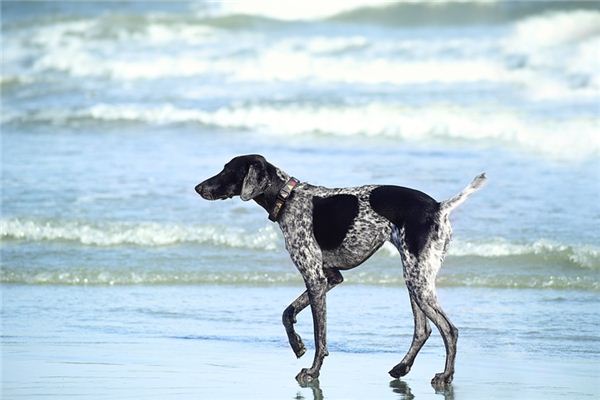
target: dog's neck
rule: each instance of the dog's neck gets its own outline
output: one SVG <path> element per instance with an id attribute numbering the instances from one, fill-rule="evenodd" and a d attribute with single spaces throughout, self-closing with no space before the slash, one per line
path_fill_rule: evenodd
<path id="1" fill-rule="evenodd" d="M 267 163 L 267 170 L 268 178 L 270 183 L 266 189 L 265 192 L 254 198 L 254 201 L 267 211 L 270 214 L 275 206 L 276 199 L 279 193 L 286 183 L 291 178 L 288 174 L 271 164 Z"/>

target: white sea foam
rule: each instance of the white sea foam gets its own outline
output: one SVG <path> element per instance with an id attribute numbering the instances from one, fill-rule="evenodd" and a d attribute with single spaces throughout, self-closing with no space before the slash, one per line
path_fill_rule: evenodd
<path id="1" fill-rule="evenodd" d="M 225 271 L 214 272 L 203 270 L 174 270 L 130 269 L 108 268 L 104 269 L 86 268 L 74 268 L 54 270 L 41 268 L 1 269 L 0 271 L 0 282 L 11 283 L 43 284 L 78 285 L 125 285 L 148 284 L 156 285 L 165 284 L 190 284 L 269 285 L 299 283 L 301 279 L 299 273 L 289 272 L 278 273 L 259 271 L 242 272 L 238 271 L 231 272 Z"/>
<path id="2" fill-rule="evenodd" d="M 149 18 L 147 24 L 131 28 L 120 21 L 113 21 L 108 17 L 64 22 L 33 29 L 7 49 L 6 60 L 33 59 L 31 71 L 40 75 L 50 71 L 61 71 L 76 77 L 108 77 L 119 80 L 131 80 L 197 76 L 208 74 L 218 74 L 235 81 L 300 81 L 304 80 L 369 84 L 405 84 L 498 81 L 510 79 L 510 74 L 503 66 L 481 56 L 481 40 L 452 39 L 446 40 L 417 39 L 372 41 L 364 36 L 288 36 L 275 40 L 266 40 L 260 33 L 245 33 L 240 39 L 214 28 L 183 21 L 164 21 L 157 18 Z M 378 49 L 373 55 L 361 54 L 357 57 L 338 55 L 342 51 L 361 49 L 371 45 Z M 470 56 L 457 59 L 449 59 L 439 56 L 448 52 L 455 53 L 458 51 Z M 240 54 L 223 58 L 224 52 Z M 406 58 L 398 59 L 393 54 L 404 54 Z M 489 48 L 488 40 L 483 40 L 484 48 Z M 237 7 L 246 3 L 236 2 Z"/>
<path id="3" fill-rule="evenodd" d="M 109 268 L 43 268 L 27 267 L 25 268 L 4 268 L 0 270 L 0 282 L 23 284 L 82 285 L 164 285 L 196 285 L 200 284 L 219 285 L 249 285 L 253 286 L 301 284 L 301 276 L 295 271 L 266 271 L 262 270 L 244 271 L 214 271 L 197 269 Z M 437 286 L 482 287 L 504 288 L 588 290 L 596 291 L 600 290 L 600 282 L 590 276 L 578 276 L 531 274 L 488 274 L 482 273 L 452 274 L 444 273 L 437 277 Z M 348 284 L 399 286 L 404 286 L 405 281 L 399 268 L 387 269 L 370 268 L 356 271 L 348 275 L 345 281 Z"/>
<path id="4" fill-rule="evenodd" d="M 578 98 L 597 98 L 600 88 L 600 11 L 581 10 L 557 12 L 530 17 L 516 23 L 512 33 L 504 42 L 504 52 L 509 54 L 516 52 L 525 55 L 523 68 L 514 71 L 513 77 L 524 84 L 533 98 L 537 100 L 558 99 L 564 100 L 566 97 L 574 95 Z"/>
<path id="5" fill-rule="evenodd" d="M 513 35 L 510 39 L 512 43 L 517 49 L 529 51 L 533 48 L 537 48 L 562 45 L 568 43 L 577 42 L 595 36 L 600 35 L 600 11 L 584 10 L 566 11 L 533 16 L 519 21 L 515 25 Z"/>
<path id="6" fill-rule="evenodd" d="M 50 269 L 40 268 L 2 268 L 0 272 L 0 282 L 9 283 L 41 285 L 45 284 L 58 285 L 169 285 L 196 285 L 200 284 L 219 285 L 249 285 L 253 286 L 301 284 L 301 277 L 297 272 L 235 271 L 175 270 L 151 270 L 108 268 L 103 269 L 87 268 Z M 600 291 L 600 282 L 590 277 L 548 275 L 483 275 L 443 274 L 437 278 L 437 286 L 469 287 L 518 288 L 583 290 Z M 386 272 L 374 269 L 357 271 L 346 278 L 345 284 L 404 286 L 405 282 L 400 269 Z"/>
<path id="7" fill-rule="evenodd" d="M 122 80 L 153 79 L 177 76 L 183 77 L 204 74 L 210 69 L 210 61 L 191 53 L 182 54 L 177 56 L 157 56 L 150 51 L 138 53 L 134 58 L 126 51 L 115 53 L 114 47 L 120 43 L 89 38 L 84 34 L 72 34 L 68 27 L 55 31 L 49 27 L 47 37 L 44 29 L 34 37 L 45 50 L 33 63 L 32 70 L 38 74 L 48 71 L 58 71 L 65 72 L 75 77 L 110 77 Z M 167 46 L 174 42 L 179 46 L 186 44 L 186 39 L 191 43 L 205 41 L 203 37 L 208 37 L 207 28 L 165 26 L 160 24 L 149 25 L 143 32 L 125 33 L 116 33 L 121 37 L 120 42 L 130 46 L 139 41 L 141 48 L 152 46 Z"/>
<path id="8" fill-rule="evenodd" d="M 547 259 L 558 258 L 562 260 L 567 260 L 571 263 L 585 268 L 594 269 L 600 269 L 600 248 L 592 245 L 567 245 L 545 239 L 541 239 L 528 243 L 515 243 L 502 238 L 496 238 L 483 242 L 455 240 L 451 243 L 448 255 L 458 257 L 473 257 L 494 258 L 527 256 L 549 258 Z M 390 243 L 386 243 L 380 251 L 389 256 L 397 256 L 398 253 L 395 247 Z"/>
<path id="9" fill-rule="evenodd" d="M 107 246 L 132 245 L 153 247 L 187 243 L 250 249 L 265 251 L 283 250 L 283 241 L 280 234 L 270 225 L 253 231 L 213 225 L 193 225 L 165 224 L 149 222 L 135 223 L 118 222 L 90 223 L 78 221 L 46 221 L 15 219 L 1 219 L 0 224 L 0 237 L 4 239 L 21 240 L 36 242 L 43 241 L 69 241 L 91 246 Z M 600 269 L 600 249 L 592 245 L 568 245 L 544 239 L 539 239 L 529 243 L 515 243 L 502 238 L 496 238 L 485 242 L 453 241 L 449 253 L 452 257 L 479 257 L 490 258 L 527 256 L 554 259 L 590 269 Z M 399 252 L 390 243 L 386 243 L 378 253 L 382 255 L 397 257 Z"/>
<path id="10" fill-rule="evenodd" d="M 237 68 L 231 68 L 230 63 L 217 64 L 218 68 L 233 78 L 240 81 L 300 81 L 307 80 L 325 82 L 368 84 L 386 84 L 404 85 L 409 84 L 473 82 L 489 81 L 494 82 L 508 79 L 504 67 L 483 59 L 457 60 L 429 60 L 413 61 L 384 58 L 373 58 L 359 59 L 352 57 L 331 57 L 323 58 L 315 57 L 308 53 L 301 53 L 279 48 L 272 48 L 264 50 L 258 59 L 242 60 L 236 63 Z"/>
<path id="11" fill-rule="evenodd" d="M 23 119 L 33 121 L 66 124 L 84 119 L 104 121 L 126 121 L 155 124 L 188 123 L 198 123 L 223 128 L 251 130 L 272 135 L 288 135 L 321 134 L 345 136 L 361 135 L 397 138 L 412 141 L 469 142 L 487 145 L 501 145 L 520 148 L 560 159 L 580 159 L 600 154 L 600 123 L 597 119 L 557 120 L 550 118 L 540 121 L 531 120 L 511 111 L 464 108 L 446 105 L 432 105 L 426 108 L 412 108 L 386 103 L 370 103 L 365 105 L 315 106 L 299 104 L 283 105 L 247 105 L 221 108 L 211 111 L 175 107 L 169 104 L 158 107 L 149 107 L 132 104 L 101 104 L 78 110 L 46 110 L 25 115 L 9 113 L 3 117 L 4 122 Z"/>
<path id="12" fill-rule="evenodd" d="M 268 43 L 261 39 L 233 42 L 225 37 L 216 38 L 207 34 L 195 34 L 196 28 L 176 28 L 155 23 L 142 32 L 116 34 L 121 39 L 116 43 L 70 34 L 71 30 L 67 28 L 46 36 L 44 32 L 35 35 L 45 50 L 35 57 L 30 72 L 20 78 L 31 80 L 48 72 L 60 71 L 77 78 L 108 78 L 120 81 L 150 80 L 189 77 L 217 76 L 231 84 L 241 83 L 302 82 L 372 85 L 411 85 L 481 83 L 512 84 L 523 88 L 524 92 L 535 100 L 596 98 L 600 84 L 597 63 L 598 38 L 589 38 L 584 42 L 568 46 L 567 54 L 562 50 L 539 50 L 526 54 L 526 62 L 522 68 L 509 68 L 505 62 L 489 56 L 495 45 L 474 40 L 426 42 L 422 40 L 408 40 L 399 44 L 384 41 L 373 43 L 368 39 L 359 36 L 346 38 L 292 38 Z M 175 50 L 186 44 L 186 37 L 189 43 L 204 43 L 197 50 Z M 508 43 L 504 49 L 508 57 L 516 51 L 524 52 Z M 228 48 L 227 52 L 239 54 L 231 57 L 224 57 L 215 49 Z M 139 42 L 134 58 L 129 48 Z M 373 47 L 372 52 L 363 54 L 362 49 Z M 159 51 L 164 45 L 170 48 L 168 52 Z M 16 58 L 8 52 L 7 59 Z M 565 56 L 571 61 L 565 65 Z M 390 55 L 403 54 L 400 58 Z M 123 50 L 115 52 L 115 46 Z M 262 42 L 257 48 L 255 42 Z"/>
<path id="13" fill-rule="evenodd" d="M 403 85 L 408 84 L 442 83 L 497 82 L 511 80 L 511 72 L 506 70 L 504 66 L 483 58 L 455 59 L 410 60 L 367 56 L 363 57 L 341 56 L 336 53 L 352 49 L 359 49 L 368 45 L 368 41 L 360 36 L 347 38 L 327 39 L 320 37 L 285 41 L 257 49 L 244 46 L 238 49 L 255 53 L 251 56 L 235 57 L 216 57 L 209 55 L 199 56 L 194 51 L 157 55 L 149 50 L 134 57 L 117 54 L 106 57 L 105 53 L 109 52 L 108 44 L 99 43 L 96 48 L 87 44 L 85 38 L 72 38 L 67 36 L 64 41 L 51 39 L 46 45 L 47 49 L 33 64 L 33 69 L 37 74 L 49 71 L 61 71 L 76 77 L 108 77 L 118 80 L 133 80 L 199 76 L 219 74 L 230 81 L 244 82 L 301 81 L 308 80 L 326 83 L 387 84 Z M 409 51 L 414 51 L 423 46 L 409 43 L 402 46 Z M 161 34 L 157 40 L 168 40 L 174 33 Z M 304 42 L 302 47 L 296 47 L 295 42 Z M 212 45 L 218 48 L 219 42 Z"/>
<path id="14" fill-rule="evenodd" d="M 242 36 L 184 18 L 171 18 L 148 15 L 142 24 L 139 20 L 125 21 L 107 15 L 91 19 L 69 20 L 27 29 L 27 33 L 12 37 L 3 50 L 8 72 L 14 75 L 13 68 L 21 69 L 18 79 L 42 78 L 49 72 L 60 71 L 77 78 L 107 78 L 123 81 L 147 80 L 184 77 L 218 76 L 227 83 L 248 82 L 303 82 L 375 85 L 388 84 L 398 85 L 451 84 L 489 82 L 519 86 L 534 99 L 596 98 L 600 87 L 598 60 L 600 13 L 593 11 L 573 11 L 547 14 L 527 18 L 516 23 L 509 37 L 487 36 L 483 38 L 467 36 L 453 38 L 407 37 L 403 39 L 352 35 L 340 36 L 287 35 L 275 38 L 267 37 L 260 30 L 244 32 Z M 252 3 L 232 2 L 225 5 L 232 12 L 252 11 L 257 15 L 282 14 L 284 18 L 302 18 L 302 13 L 277 2 Z M 331 13 L 372 3 L 360 1 L 330 3 Z M 326 8 L 302 6 L 306 18 L 313 18 L 319 13 L 329 14 Z M 507 61 L 514 58 L 515 52 L 524 56 L 517 69 Z M 24 71 L 23 65 L 32 65 Z"/>
<path id="15" fill-rule="evenodd" d="M 270 225 L 255 232 L 250 233 L 242 229 L 238 229 L 213 225 L 189 226 L 174 224 L 162 224 L 151 222 L 140 223 L 110 222 L 95 224 L 77 221 L 44 221 L 13 219 L 2 219 L 0 223 L 0 237 L 28 241 L 66 241 L 77 242 L 85 245 L 100 246 L 132 245 L 147 246 L 162 246 L 183 243 L 193 243 L 242 248 L 266 250 L 274 250 L 278 242 L 278 235 Z"/>
<path id="16" fill-rule="evenodd" d="M 592 245 L 582 245 L 572 246 L 545 239 L 540 239 L 530 243 L 513 243 L 501 238 L 499 238 L 486 242 L 464 242 L 458 241 L 453 247 L 450 254 L 457 256 L 469 256 L 474 255 L 491 258 L 495 257 L 518 256 L 525 255 L 555 257 L 561 255 L 569 259 L 572 263 L 586 268 L 595 269 L 600 269 L 600 248 Z"/>

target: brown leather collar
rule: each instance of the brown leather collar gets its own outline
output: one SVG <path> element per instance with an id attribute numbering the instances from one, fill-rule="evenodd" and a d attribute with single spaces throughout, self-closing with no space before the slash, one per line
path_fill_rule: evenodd
<path id="1" fill-rule="evenodd" d="M 295 179 L 296 178 L 291 177 L 282 188 L 278 194 L 275 203 L 273 210 L 269 214 L 269 220 L 276 222 L 278 218 L 280 213 L 284 206 L 288 198 L 291 194 L 294 188 L 299 184 L 299 180 Z"/>

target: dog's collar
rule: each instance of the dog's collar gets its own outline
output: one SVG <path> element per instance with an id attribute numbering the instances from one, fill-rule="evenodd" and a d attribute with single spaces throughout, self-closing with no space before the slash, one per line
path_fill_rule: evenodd
<path id="1" fill-rule="evenodd" d="M 296 186 L 298 185 L 299 181 L 295 178 L 291 177 L 285 184 L 279 192 L 275 201 L 275 204 L 272 211 L 269 214 L 269 220 L 276 222 L 287 200 Z"/>

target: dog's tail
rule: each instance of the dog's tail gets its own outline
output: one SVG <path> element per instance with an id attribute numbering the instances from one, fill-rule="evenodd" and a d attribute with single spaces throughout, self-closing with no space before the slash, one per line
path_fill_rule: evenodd
<path id="1" fill-rule="evenodd" d="M 475 192 L 482 187 L 487 179 L 485 173 L 481 173 L 480 175 L 476 176 L 470 184 L 462 191 L 457 195 L 445 201 L 441 201 L 441 213 L 446 215 L 450 214 L 453 210 L 463 203 L 471 194 Z"/>

